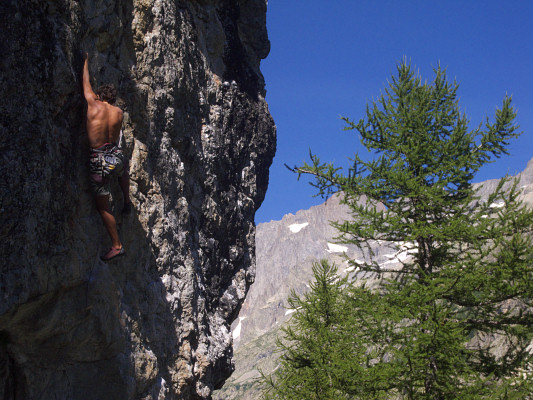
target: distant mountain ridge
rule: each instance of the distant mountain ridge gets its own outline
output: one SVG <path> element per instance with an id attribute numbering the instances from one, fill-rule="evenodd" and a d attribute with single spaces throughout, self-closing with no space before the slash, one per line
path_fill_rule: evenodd
<path id="1" fill-rule="evenodd" d="M 337 264 L 340 273 L 344 273 L 349 267 L 343 255 L 344 252 L 350 259 L 363 259 L 361 251 L 354 246 L 335 244 L 336 230 L 331 226 L 330 221 L 344 221 L 350 217 L 348 206 L 340 204 L 340 197 L 335 195 L 322 204 L 293 214 L 287 214 L 281 220 L 257 225 L 256 238 L 256 279 L 249 291 L 238 318 L 232 326 L 235 353 L 234 357 L 236 370 L 221 391 L 215 393 L 215 399 L 225 399 L 255 400 L 259 398 L 258 384 L 253 380 L 259 377 L 258 367 L 269 373 L 276 367 L 278 354 L 274 353 L 276 336 L 280 327 L 290 319 L 293 310 L 287 309 L 287 299 L 292 289 L 300 294 L 305 292 L 312 277 L 312 263 L 321 259 L 327 259 Z M 533 159 L 528 162 L 526 169 L 519 176 L 519 186 L 522 198 L 528 205 L 533 205 Z M 388 246 L 375 247 L 375 252 L 378 262 L 392 264 L 409 255 L 407 251 L 395 251 Z M 486 201 L 489 195 L 497 186 L 499 178 L 474 184 L 478 188 L 481 201 Z"/>

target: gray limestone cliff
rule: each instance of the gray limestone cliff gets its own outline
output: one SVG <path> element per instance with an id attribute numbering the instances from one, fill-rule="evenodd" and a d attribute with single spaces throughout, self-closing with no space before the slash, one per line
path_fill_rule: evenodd
<path id="1" fill-rule="evenodd" d="M 268 172 L 275 150 L 275 127 L 267 107 L 260 61 L 270 52 L 266 29 L 266 0 L 1 0 L 0 5 L 0 292 L 0 398 L 7 400 L 90 399 L 209 399 L 213 390 L 221 386 L 233 370 L 231 324 L 236 317 L 255 274 L 255 236 L 254 215 L 263 200 L 268 183 Z M 88 51 L 93 87 L 110 82 L 118 86 L 119 105 L 124 111 L 125 152 L 130 159 L 130 186 L 134 214 L 119 220 L 119 232 L 128 255 L 105 265 L 97 257 L 110 243 L 93 203 L 88 183 L 88 147 L 84 122 L 86 105 L 81 93 L 81 51 Z M 117 185 L 112 193 L 115 215 L 120 215 L 122 199 Z"/>

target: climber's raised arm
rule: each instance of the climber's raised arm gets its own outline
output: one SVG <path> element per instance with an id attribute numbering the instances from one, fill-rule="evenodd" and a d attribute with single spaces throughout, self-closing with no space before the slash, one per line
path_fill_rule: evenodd
<path id="1" fill-rule="evenodd" d="M 83 56 L 84 60 L 83 73 L 83 88 L 84 96 L 88 104 L 91 105 L 97 100 L 97 96 L 94 92 L 91 86 L 90 82 L 90 78 L 88 64 L 88 53 L 84 52 Z"/>

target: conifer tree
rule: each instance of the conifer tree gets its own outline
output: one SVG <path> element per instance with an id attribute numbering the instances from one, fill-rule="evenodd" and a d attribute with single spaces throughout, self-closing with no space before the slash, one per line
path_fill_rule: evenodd
<path id="1" fill-rule="evenodd" d="M 322 163 L 318 156 L 311 154 L 311 163 L 293 169 L 299 174 L 312 174 L 319 194 L 327 196 L 339 191 L 352 213 L 351 220 L 333 223 L 339 232 L 338 242 L 360 246 L 366 256 L 364 265 L 351 261 L 358 270 L 352 285 L 346 286 L 343 304 L 350 313 L 349 323 L 337 331 L 349 337 L 341 340 L 350 359 L 344 361 L 354 373 L 351 383 L 336 388 L 349 399 L 533 399 L 531 343 L 533 338 L 533 247 L 532 238 L 533 212 L 520 201 L 518 183 L 506 177 L 487 198 L 482 199 L 471 182 L 482 166 L 508 153 L 509 140 L 518 136 L 514 109 L 506 96 L 492 123 L 488 118 L 474 130 L 459 106 L 457 82 L 448 82 L 445 71 L 438 65 L 432 83 L 424 82 L 406 61 L 397 65 L 397 71 L 381 95 L 367 106 L 366 116 L 356 123 L 346 118 L 347 129 L 358 131 L 361 143 L 374 157 L 369 160 L 355 153 L 348 173 L 332 164 Z M 383 263 L 372 251 L 379 245 L 396 248 L 396 263 Z M 290 336 L 296 343 L 301 341 L 299 325 Z"/>
<path id="2" fill-rule="evenodd" d="M 312 267 L 315 281 L 310 284 L 310 291 L 300 297 L 293 292 L 288 300 L 289 306 L 294 312 L 289 325 L 282 328 L 283 336 L 278 339 L 278 348 L 281 352 L 280 366 L 271 377 L 263 377 L 266 388 L 264 399 L 307 399 L 312 400 L 342 399 L 352 392 L 350 385 L 357 364 L 351 363 L 345 364 L 345 360 L 350 360 L 355 356 L 349 356 L 344 342 L 347 338 L 350 342 L 349 348 L 354 349 L 350 335 L 346 335 L 345 328 L 350 317 L 348 310 L 343 304 L 344 299 L 342 288 L 347 282 L 337 276 L 337 267 L 323 260 Z"/>

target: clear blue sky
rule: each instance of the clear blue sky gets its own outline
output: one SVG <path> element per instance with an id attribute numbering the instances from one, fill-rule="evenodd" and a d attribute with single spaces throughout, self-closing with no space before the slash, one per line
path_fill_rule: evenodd
<path id="1" fill-rule="evenodd" d="M 267 25 L 271 47 L 270 56 L 260 64 L 266 80 L 268 105 L 278 128 L 277 153 L 270 171 L 270 181 L 266 199 L 256 215 L 256 223 L 278 220 L 285 215 L 321 203 L 322 199 L 311 197 L 315 192 L 306 180 L 298 180 L 283 165 L 301 165 L 308 157 L 310 147 L 323 160 L 346 164 L 347 157 L 362 150 L 354 132 L 345 132 L 339 116 L 345 116 L 357 121 L 362 118 L 367 102 L 378 96 L 400 60 L 405 56 L 418 68 L 423 79 L 433 79 L 432 69 L 439 61 L 447 70 L 449 78 L 456 78 L 459 83 L 460 105 L 475 127 L 488 115 L 491 120 L 507 92 L 512 97 L 518 112 L 517 121 L 524 133 L 509 146 L 511 154 L 483 168 L 475 181 L 501 177 L 507 172 L 514 174 L 524 169 L 533 154 L 533 1 L 429 0 L 406 1 L 389 0 L 268 0 Z"/>

